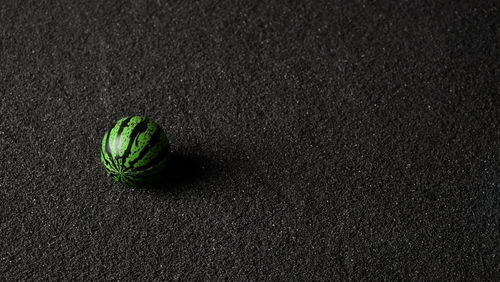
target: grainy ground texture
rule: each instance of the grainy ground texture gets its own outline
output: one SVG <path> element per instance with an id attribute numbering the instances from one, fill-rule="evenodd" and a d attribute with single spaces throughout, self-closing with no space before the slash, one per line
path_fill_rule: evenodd
<path id="1" fill-rule="evenodd" d="M 0 280 L 92 281 L 97 280 L 353 280 L 496 280 L 500 274 L 500 1 L 50 1 L 0 1 Z M 173 147 L 173 159 L 162 183 L 154 187 L 130 188 L 111 181 L 98 161 L 99 145 L 103 134 L 120 116 L 147 115 L 165 128 Z"/>

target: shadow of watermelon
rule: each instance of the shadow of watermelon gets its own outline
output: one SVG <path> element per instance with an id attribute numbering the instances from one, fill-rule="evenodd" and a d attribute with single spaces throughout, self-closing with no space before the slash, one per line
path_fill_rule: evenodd
<path id="1" fill-rule="evenodd" d="M 187 190 L 195 186 L 197 183 L 210 177 L 214 177 L 217 172 L 217 167 L 213 161 L 207 157 L 193 154 L 188 154 L 172 153 L 172 154 L 163 174 L 155 183 L 146 186 L 146 188 L 154 190 L 158 192 L 164 191 L 167 192 L 171 192 Z"/>

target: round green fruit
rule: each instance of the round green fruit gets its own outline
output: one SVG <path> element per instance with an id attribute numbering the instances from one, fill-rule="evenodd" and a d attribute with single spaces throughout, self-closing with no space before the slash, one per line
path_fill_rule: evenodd
<path id="1" fill-rule="evenodd" d="M 158 124 L 147 118 L 139 116 L 132 116 L 130 117 L 125 117 L 117 121 L 113 128 L 105 133 L 102 142 L 100 158 L 108 174 L 115 180 L 130 185 L 134 185 L 156 181 L 165 168 L 170 154 L 170 148 L 168 138 Z"/>

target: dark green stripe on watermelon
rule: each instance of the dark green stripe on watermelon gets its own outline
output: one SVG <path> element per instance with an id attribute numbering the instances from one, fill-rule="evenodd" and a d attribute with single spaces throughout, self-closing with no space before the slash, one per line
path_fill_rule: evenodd
<path id="1" fill-rule="evenodd" d="M 133 167 L 137 162 L 141 161 L 148 152 L 156 145 L 160 142 L 161 135 L 163 134 L 162 130 L 158 127 L 153 134 L 151 138 L 144 148 L 140 151 L 140 153 L 138 157 L 130 161 L 129 160 L 130 168 L 128 169 L 134 169 Z"/>
<path id="2" fill-rule="evenodd" d="M 119 157 L 119 151 L 121 139 L 121 135 L 123 131 L 129 124 L 129 121 L 133 118 L 131 117 L 130 117 L 123 119 L 121 123 L 116 125 L 115 127 L 118 126 L 118 131 L 116 136 L 115 145 L 115 157 Z"/>
<path id="3" fill-rule="evenodd" d="M 113 163 L 108 160 L 105 154 L 106 153 L 101 152 L 100 159 L 101 157 L 101 162 L 103 162 L 103 165 L 104 163 L 106 169 L 111 168 L 116 169 L 116 168 Z"/>
<path id="4" fill-rule="evenodd" d="M 143 182 L 148 182 L 160 175 L 166 165 L 170 150 L 168 139 L 163 131 L 155 122 L 143 117 L 134 116 L 120 119 L 111 130 L 105 133 L 102 143 L 101 160 L 107 171 L 115 180 L 128 184 L 135 184 Z"/>
<path id="5" fill-rule="evenodd" d="M 103 142 L 104 146 L 102 153 L 103 154 L 105 155 L 111 164 L 111 167 L 115 169 L 119 169 L 118 168 L 112 156 L 110 148 L 109 143 L 110 132 L 108 130 L 105 135 L 105 141 Z"/>
<path id="6" fill-rule="evenodd" d="M 155 167 L 155 166 L 159 165 L 162 161 L 166 159 L 169 153 L 169 146 L 167 145 L 165 149 L 161 150 L 155 157 L 151 159 L 151 161 L 141 166 L 135 167 L 132 169 L 137 170 L 144 170 Z"/>
<path id="7" fill-rule="evenodd" d="M 141 119 L 141 121 L 132 129 L 131 133 L 127 139 L 127 143 L 126 148 L 121 158 L 124 163 L 126 159 L 127 159 L 131 151 L 133 145 L 138 135 L 146 131 L 148 127 L 148 120 L 146 119 Z"/>

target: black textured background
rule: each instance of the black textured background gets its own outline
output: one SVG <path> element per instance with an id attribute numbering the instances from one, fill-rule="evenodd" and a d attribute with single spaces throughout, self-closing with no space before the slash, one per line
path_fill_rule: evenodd
<path id="1" fill-rule="evenodd" d="M 0 1 L 0 280 L 25 279 L 82 280 L 113 279 L 358 280 L 498 279 L 500 272 L 500 88 L 500 7 L 499 1 L 260 1 Z M 161 187 L 134 189 L 118 185 L 105 175 L 97 157 L 103 132 L 118 118 L 133 114 L 148 115 L 167 130 L 175 153 L 169 174 Z"/>

